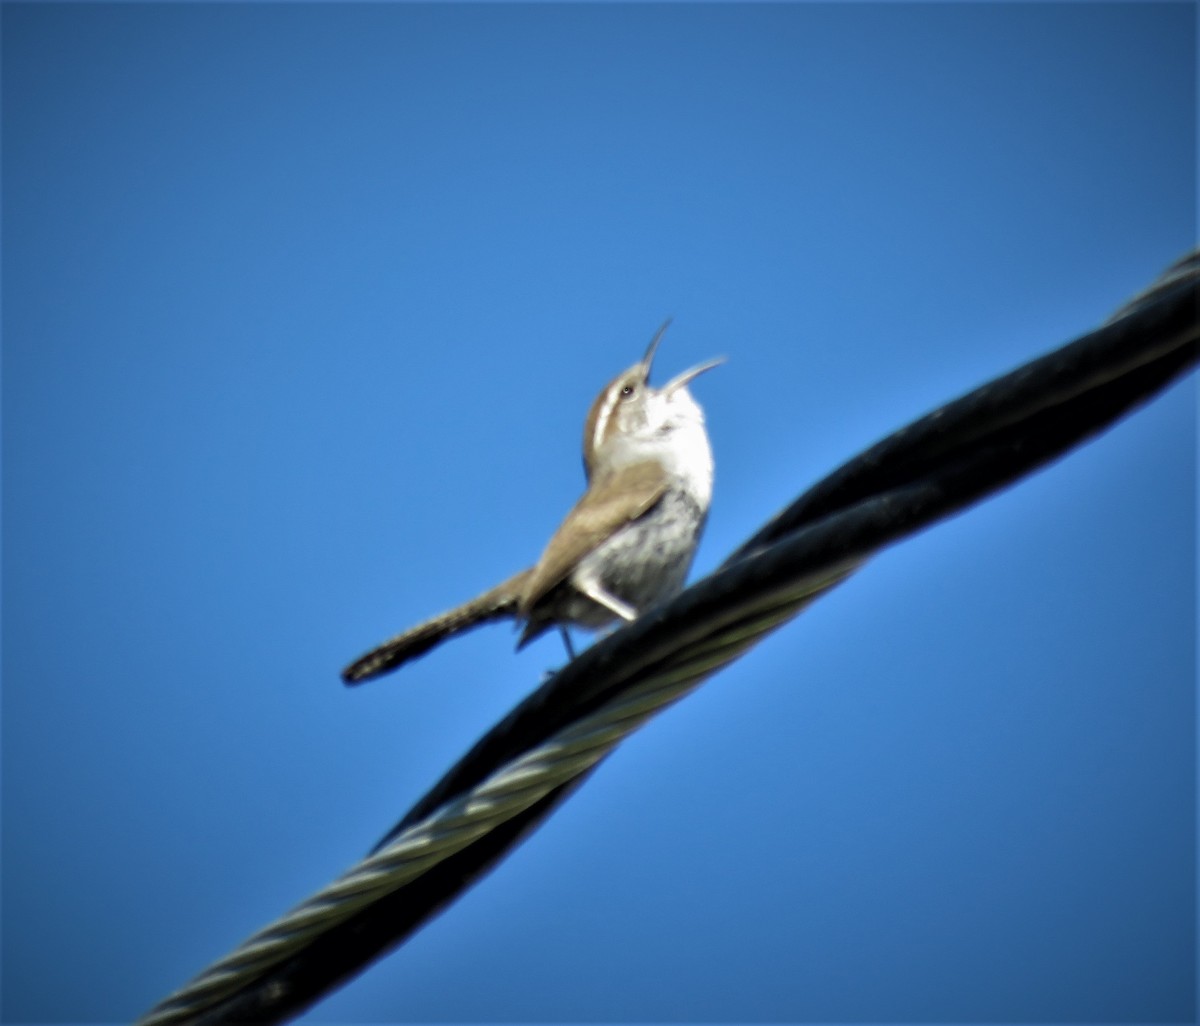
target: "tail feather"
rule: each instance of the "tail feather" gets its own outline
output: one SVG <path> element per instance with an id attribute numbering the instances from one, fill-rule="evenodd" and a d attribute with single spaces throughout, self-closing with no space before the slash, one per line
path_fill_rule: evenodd
<path id="1" fill-rule="evenodd" d="M 397 635 L 361 656 L 342 671 L 342 680 L 349 685 L 358 684 L 390 672 L 406 662 L 420 656 L 449 638 L 491 621 L 501 619 L 515 619 L 518 615 L 518 604 L 525 585 L 532 572 L 532 567 L 517 574 L 469 602 L 440 614 Z"/>

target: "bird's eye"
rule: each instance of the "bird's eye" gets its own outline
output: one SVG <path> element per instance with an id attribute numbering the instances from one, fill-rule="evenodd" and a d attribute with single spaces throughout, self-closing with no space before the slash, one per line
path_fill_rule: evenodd
<path id="1" fill-rule="evenodd" d="M 624 397 L 628 397 L 634 394 L 635 390 L 635 386 L 631 384 L 627 384 L 622 388 L 621 395 Z"/>

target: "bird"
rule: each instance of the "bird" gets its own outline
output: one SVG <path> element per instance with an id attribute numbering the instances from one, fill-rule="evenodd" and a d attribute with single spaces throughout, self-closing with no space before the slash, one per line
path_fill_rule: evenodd
<path id="1" fill-rule="evenodd" d="M 583 430 L 583 456 L 586 490 L 551 537 L 537 562 L 474 598 L 395 635 L 350 663 L 340 674 L 346 684 L 359 684 L 390 672 L 450 638 L 488 622 L 509 619 L 522 626 L 516 649 L 557 627 L 571 659 L 575 657 L 568 626 L 596 629 L 628 621 L 682 590 L 706 521 L 712 497 L 714 465 L 703 411 L 687 386 L 699 375 L 725 361 L 719 357 L 692 367 L 655 389 L 649 382 L 653 361 L 670 319 L 654 334 L 641 360 L 611 379 L 590 406 Z"/>

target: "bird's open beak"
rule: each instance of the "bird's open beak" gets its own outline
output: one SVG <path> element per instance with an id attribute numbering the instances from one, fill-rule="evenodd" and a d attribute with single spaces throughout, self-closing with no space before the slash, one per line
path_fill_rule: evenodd
<path id="1" fill-rule="evenodd" d="M 725 361 L 725 357 L 720 357 L 705 362 L 681 373 L 674 378 L 661 390 L 661 394 L 669 394 L 677 389 L 685 386 L 698 375 L 719 365 Z M 657 331 L 651 341 L 640 365 L 643 373 L 643 380 L 648 380 L 653 360 L 662 338 L 671 323 L 671 318 L 668 318 Z"/>
<path id="2" fill-rule="evenodd" d="M 651 341 L 641 362 L 641 366 L 643 371 L 643 380 L 648 380 L 653 360 L 660 341 L 671 323 L 671 318 L 667 318 L 655 334 Z"/>
<path id="3" fill-rule="evenodd" d="M 718 357 L 693 367 L 679 374 L 665 385 L 661 391 L 665 394 L 669 394 L 686 385 L 697 376 L 725 362 L 726 357 Z"/>

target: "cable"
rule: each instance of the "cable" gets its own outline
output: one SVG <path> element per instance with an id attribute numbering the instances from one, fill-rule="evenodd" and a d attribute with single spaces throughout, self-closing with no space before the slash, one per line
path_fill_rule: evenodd
<path id="1" fill-rule="evenodd" d="M 625 737 L 860 567 L 873 553 L 1002 488 L 1065 453 L 1163 389 L 1200 359 L 1199 251 L 1181 260 L 1100 328 L 932 412 L 873 446 L 815 485 L 735 551 L 716 573 L 590 647 L 531 694 L 480 740 L 361 862 L 150 1010 L 140 1025 L 278 1022 L 297 1014 L 382 952 L 400 943 L 464 890 L 551 813 Z"/>

